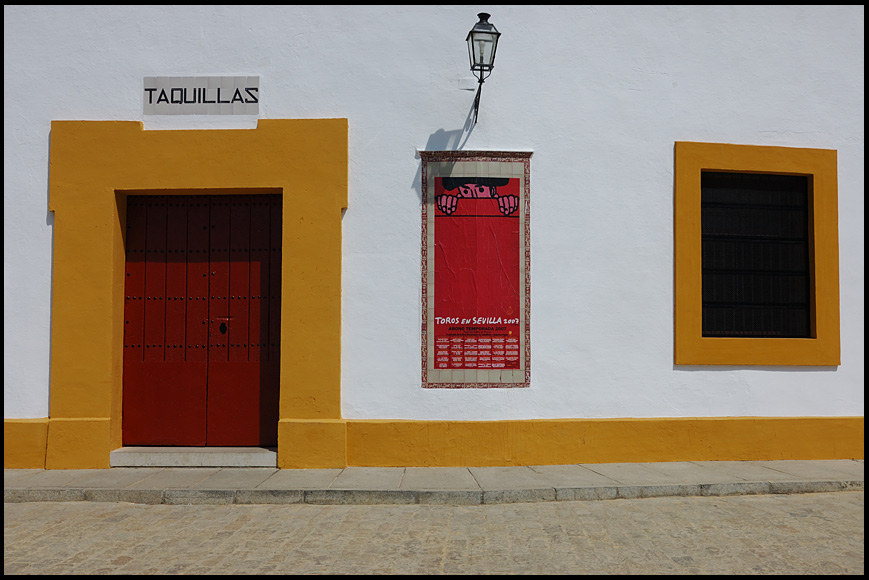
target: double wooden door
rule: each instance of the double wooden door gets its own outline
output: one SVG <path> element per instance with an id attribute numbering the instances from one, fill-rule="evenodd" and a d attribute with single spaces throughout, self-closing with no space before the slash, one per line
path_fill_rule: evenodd
<path id="1" fill-rule="evenodd" d="M 281 251 L 281 195 L 239 195 L 127 196 L 123 385 L 123 445 L 232 446 L 276 446 L 279 390 Z"/>

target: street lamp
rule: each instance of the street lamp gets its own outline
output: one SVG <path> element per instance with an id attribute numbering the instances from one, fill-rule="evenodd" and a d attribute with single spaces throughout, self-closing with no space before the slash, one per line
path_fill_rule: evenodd
<path id="1" fill-rule="evenodd" d="M 470 65 L 470 69 L 478 79 L 478 89 L 474 103 L 474 121 L 476 125 L 481 91 L 484 80 L 489 77 L 493 68 L 498 41 L 501 34 L 488 20 L 491 14 L 485 13 L 478 13 L 479 20 L 468 34 L 466 39 L 468 46 Z"/>

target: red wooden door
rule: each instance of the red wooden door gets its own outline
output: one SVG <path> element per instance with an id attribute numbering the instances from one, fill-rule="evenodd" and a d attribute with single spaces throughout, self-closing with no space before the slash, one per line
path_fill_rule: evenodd
<path id="1" fill-rule="evenodd" d="M 125 445 L 234 446 L 276 446 L 279 390 L 281 199 L 279 195 L 217 195 L 213 196 L 128 196 L 127 205 L 123 403 L 123 441 Z"/>

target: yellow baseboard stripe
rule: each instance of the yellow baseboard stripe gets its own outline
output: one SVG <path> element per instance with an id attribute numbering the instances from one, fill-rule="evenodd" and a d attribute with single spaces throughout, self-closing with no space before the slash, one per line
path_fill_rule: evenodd
<path id="1" fill-rule="evenodd" d="M 111 422 L 109 418 L 51 418 L 48 427 L 48 443 L 46 457 L 46 469 L 98 469 L 110 467 L 110 452 L 116 447 L 111 436 Z"/>
<path id="2" fill-rule="evenodd" d="M 864 417 L 729 417 L 725 418 L 573 419 L 494 421 L 327 420 L 289 419 L 279 421 L 278 468 L 321 468 L 411 466 L 431 467 L 682 461 L 807 460 L 864 459 Z M 4 468 L 84 469 L 109 467 L 109 452 L 118 445 L 111 439 L 108 419 L 4 419 Z"/>
<path id="3" fill-rule="evenodd" d="M 347 422 L 347 461 L 350 466 L 496 466 L 628 462 L 818 459 L 863 459 L 863 417 L 803 417 L 799 418 L 731 417 L 724 418 L 582 419 L 527 420 L 517 421 L 392 421 L 376 420 Z"/>
<path id="4" fill-rule="evenodd" d="M 4 419 L 4 469 L 45 469 L 45 463 L 47 444 L 47 437 L 49 420 L 45 418 L 38 418 L 34 419 Z"/>
<path id="5" fill-rule="evenodd" d="M 342 468 L 347 466 L 346 450 L 347 446 L 346 422 L 340 419 L 328 420 L 305 420 L 281 419 L 278 424 L 278 452 L 277 457 L 278 467 L 283 469 L 294 468 Z"/>

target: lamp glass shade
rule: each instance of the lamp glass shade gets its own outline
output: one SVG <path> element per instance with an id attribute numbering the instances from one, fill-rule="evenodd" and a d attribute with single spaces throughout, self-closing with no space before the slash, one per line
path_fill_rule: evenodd
<path id="1" fill-rule="evenodd" d="M 478 14 L 480 20 L 468 34 L 467 39 L 471 71 L 479 72 L 488 72 L 492 70 L 494 66 L 494 62 L 498 41 L 500 34 L 493 25 L 488 22 L 489 15 L 485 13 Z"/>

